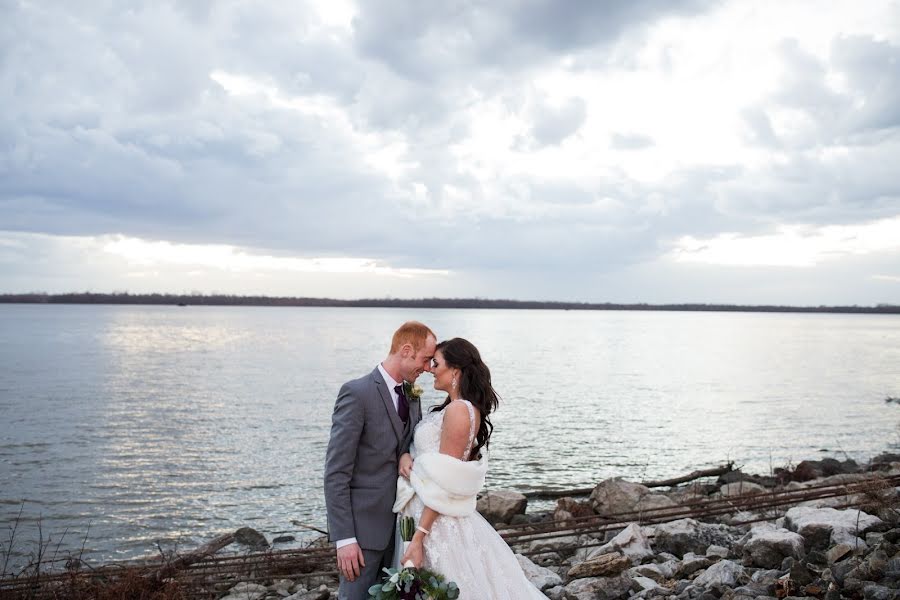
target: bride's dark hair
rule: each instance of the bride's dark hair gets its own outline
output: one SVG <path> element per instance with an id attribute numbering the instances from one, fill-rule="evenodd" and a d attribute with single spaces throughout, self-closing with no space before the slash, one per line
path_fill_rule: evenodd
<path id="1" fill-rule="evenodd" d="M 488 418 L 490 414 L 498 408 L 499 396 L 492 386 L 490 370 L 482 360 L 478 349 L 470 342 L 462 338 L 453 338 L 437 344 L 436 351 L 440 351 L 447 366 L 461 370 L 458 381 L 459 397 L 469 401 L 480 411 L 481 421 L 469 459 L 474 460 L 480 457 L 481 448 L 487 449 L 493 426 Z M 449 395 L 443 404 L 434 408 L 434 412 L 442 410 L 452 401 Z"/>

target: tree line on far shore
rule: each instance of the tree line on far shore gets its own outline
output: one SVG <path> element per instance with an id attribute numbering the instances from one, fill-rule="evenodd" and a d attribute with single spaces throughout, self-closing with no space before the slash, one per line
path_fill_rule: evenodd
<path id="1" fill-rule="evenodd" d="M 347 300 L 324 298 L 255 296 L 212 294 L 164 294 L 100 293 L 84 292 L 59 294 L 34 293 L 22 294 L 0 294 L 0 303 L 81 304 L 173 305 L 238 306 L 340 307 L 347 307 L 500 309 L 604 310 L 657 311 L 754 312 L 899 314 L 900 305 L 880 304 L 873 306 L 805 306 L 680 303 L 673 304 L 560 302 L 556 301 L 527 301 L 503 299 L 463 298 L 440 298 L 398 299 L 392 298 Z"/>

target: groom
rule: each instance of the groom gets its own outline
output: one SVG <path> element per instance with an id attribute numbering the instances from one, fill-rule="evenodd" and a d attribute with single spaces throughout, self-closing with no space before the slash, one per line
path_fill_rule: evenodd
<path id="1" fill-rule="evenodd" d="M 395 500 L 399 456 L 408 451 L 414 427 L 421 417 L 421 408 L 418 402 L 409 400 L 403 392 L 403 381 L 413 383 L 423 371 L 430 371 L 437 339 L 434 333 L 422 323 L 411 321 L 404 324 L 394 333 L 389 354 L 369 375 L 343 384 L 333 410 L 331 433 L 327 451 L 324 477 L 329 539 L 336 542 L 340 578 L 339 599 L 344 600 L 364 600 L 369 587 L 379 581 L 383 568 L 393 564 L 395 517 L 391 509 Z"/>

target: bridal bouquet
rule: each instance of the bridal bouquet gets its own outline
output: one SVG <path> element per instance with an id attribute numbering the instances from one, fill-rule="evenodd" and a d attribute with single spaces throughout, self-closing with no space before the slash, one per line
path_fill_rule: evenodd
<path id="1" fill-rule="evenodd" d="M 378 600 L 455 600 L 459 595 L 459 589 L 455 582 L 446 582 L 442 575 L 426 569 L 417 569 L 411 566 L 405 566 L 401 569 L 383 568 L 386 575 L 381 583 L 371 586 L 368 591 L 369 597 Z M 400 529 L 401 537 L 405 543 L 404 548 L 410 542 L 415 531 L 415 520 L 411 517 L 400 517 Z"/>

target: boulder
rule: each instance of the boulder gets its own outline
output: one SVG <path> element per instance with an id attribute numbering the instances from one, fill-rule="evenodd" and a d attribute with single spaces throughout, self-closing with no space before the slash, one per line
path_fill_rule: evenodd
<path id="1" fill-rule="evenodd" d="M 642 577 L 650 578 L 658 583 L 662 583 L 672 577 L 673 573 L 671 569 L 666 570 L 657 564 L 650 563 L 648 564 L 640 565 L 628 570 L 628 574 L 633 578 Z"/>
<path id="2" fill-rule="evenodd" d="M 798 533 L 770 526 L 754 527 L 742 543 L 744 564 L 767 569 L 772 569 L 781 565 L 785 557 L 792 557 L 799 560 L 804 557 L 804 537 Z"/>
<path id="3" fill-rule="evenodd" d="M 557 505 L 553 514 L 553 519 L 556 521 L 564 522 L 574 519 L 593 516 L 595 515 L 593 508 L 589 501 L 578 501 L 567 497 L 557 499 Z"/>
<path id="4" fill-rule="evenodd" d="M 694 579 L 694 585 L 717 590 L 724 590 L 724 588 L 733 588 L 744 575 L 744 568 L 739 564 L 733 561 L 727 560 L 723 560 L 711 566 Z"/>
<path id="5" fill-rule="evenodd" d="M 815 461 L 809 460 L 800 462 L 793 471 L 787 471 L 783 469 L 776 469 L 775 473 L 778 478 L 783 481 L 791 480 L 802 482 L 839 474 L 858 473 L 860 469 L 856 462 L 850 459 L 843 461 L 839 461 L 832 458 L 826 458 L 820 461 Z"/>
<path id="6" fill-rule="evenodd" d="M 886 553 L 880 550 L 876 550 L 868 555 L 857 567 L 847 574 L 847 578 L 854 578 L 865 581 L 878 581 L 884 578 L 888 564 L 889 558 Z"/>
<path id="7" fill-rule="evenodd" d="M 522 494 L 517 492 L 501 490 L 487 491 L 478 499 L 476 509 L 487 521 L 493 524 L 500 523 L 509 523 L 515 514 L 524 514 L 527 506 L 527 498 Z"/>
<path id="8" fill-rule="evenodd" d="M 900 454 L 884 452 L 871 460 L 869 470 L 880 470 L 884 468 L 889 468 L 894 463 L 900 462 Z"/>
<path id="9" fill-rule="evenodd" d="M 839 510 L 832 508 L 816 508 L 800 506 L 789 509 L 784 518 L 784 526 L 788 529 L 798 533 L 806 538 L 808 548 L 822 550 L 833 544 L 845 543 L 855 548 L 865 546 L 865 542 L 857 536 L 883 526 L 883 520 L 858 510 Z"/>
<path id="10" fill-rule="evenodd" d="M 654 555 L 649 540 L 637 524 L 631 523 L 606 544 L 598 548 L 590 548 L 584 556 L 584 560 L 608 553 L 617 552 L 629 558 L 634 565 L 639 564 L 646 558 Z"/>
<path id="11" fill-rule="evenodd" d="M 641 576 L 632 577 L 634 586 L 639 587 L 638 593 L 650 590 L 662 590 L 669 591 L 661 586 L 654 580 L 650 578 Z"/>
<path id="12" fill-rule="evenodd" d="M 621 574 L 614 577 L 598 577 L 575 579 L 564 588 L 568 597 L 578 600 L 616 600 L 628 598 L 633 582 L 627 574 Z"/>
<path id="13" fill-rule="evenodd" d="M 885 586 L 872 583 L 864 586 L 863 595 L 864 600 L 896 600 L 898 593 L 897 589 L 892 589 Z"/>
<path id="14" fill-rule="evenodd" d="M 259 600 L 265 596 L 268 592 L 266 586 L 254 583 L 246 582 L 240 582 L 231 588 L 226 596 L 220 600 Z"/>
<path id="15" fill-rule="evenodd" d="M 618 552 L 601 555 L 575 565 L 568 571 L 567 575 L 569 579 L 588 578 L 603 576 L 610 576 L 617 575 L 631 566 L 630 560 Z"/>
<path id="16" fill-rule="evenodd" d="M 316 589 L 307 591 L 306 590 L 298 591 L 291 595 L 284 598 L 284 600 L 327 600 L 330 598 L 331 594 L 327 586 L 323 584 Z"/>
<path id="17" fill-rule="evenodd" d="M 559 537 L 538 539 L 522 544 L 517 544 L 517 548 L 520 548 L 522 552 L 526 552 L 530 554 L 541 552 L 571 552 L 571 548 L 579 547 L 597 541 L 586 536 L 570 535 Z"/>
<path id="18" fill-rule="evenodd" d="M 846 544 L 837 544 L 825 552 L 827 563 L 831 565 L 839 561 L 852 555 L 853 548 Z"/>
<path id="19" fill-rule="evenodd" d="M 705 553 L 706 557 L 713 559 L 714 558 L 727 558 L 730 552 L 727 547 L 711 544 L 707 549 Z"/>
<path id="20" fill-rule="evenodd" d="M 294 581 L 287 579 L 280 579 L 275 581 L 266 588 L 270 591 L 278 593 L 281 592 L 289 592 L 294 585 Z M 289 595 L 288 593 L 283 595 Z"/>
<path id="21" fill-rule="evenodd" d="M 725 590 L 720 599 L 721 600 L 758 600 L 756 599 L 768 595 L 752 584 L 747 586 L 742 586 L 731 589 L 729 588 Z"/>
<path id="22" fill-rule="evenodd" d="M 272 543 L 275 544 L 292 542 L 296 540 L 295 536 L 289 535 L 285 535 L 283 536 L 278 536 L 272 539 Z"/>
<path id="23" fill-rule="evenodd" d="M 708 558 L 704 556 L 698 556 L 690 552 L 685 554 L 681 562 L 676 566 L 674 575 L 678 578 L 684 579 L 696 572 L 707 568 L 712 565 L 712 561 Z"/>
<path id="24" fill-rule="evenodd" d="M 728 547 L 739 537 L 737 530 L 724 525 L 701 523 L 693 519 L 681 519 L 675 521 L 644 527 L 644 533 L 652 539 L 652 545 L 657 552 L 668 552 L 680 557 L 689 552 L 704 554 L 707 548 L 712 544 Z"/>
<path id="25" fill-rule="evenodd" d="M 781 571 L 776 569 L 767 570 L 761 568 L 753 573 L 750 580 L 750 584 L 756 588 L 763 590 L 759 595 L 775 596 L 775 584 L 781 575 Z"/>
<path id="26" fill-rule="evenodd" d="M 263 534 L 252 528 L 248 527 L 243 527 L 234 532 L 234 542 L 240 544 L 245 545 L 254 550 L 261 550 L 269 548 L 269 543 Z"/>
<path id="27" fill-rule="evenodd" d="M 541 590 L 552 588 L 562 584 L 562 578 L 556 573 L 546 568 L 536 565 L 526 557 L 520 554 L 515 554 L 516 557 L 527 579 L 536 587 Z"/>
<path id="28" fill-rule="evenodd" d="M 757 495 L 769 492 L 769 490 L 763 486 L 749 481 L 739 481 L 737 482 L 729 483 L 722 486 L 719 490 L 722 497 L 733 497 Z"/>
<path id="29" fill-rule="evenodd" d="M 593 490 L 590 497 L 591 505 L 596 513 L 604 515 L 645 511 L 676 506 L 675 502 L 664 495 L 652 492 L 646 486 L 616 478 L 601 481 Z"/>
<path id="30" fill-rule="evenodd" d="M 566 600 L 566 592 L 564 587 L 560 585 L 549 589 L 544 591 L 545 595 L 551 600 Z"/>

